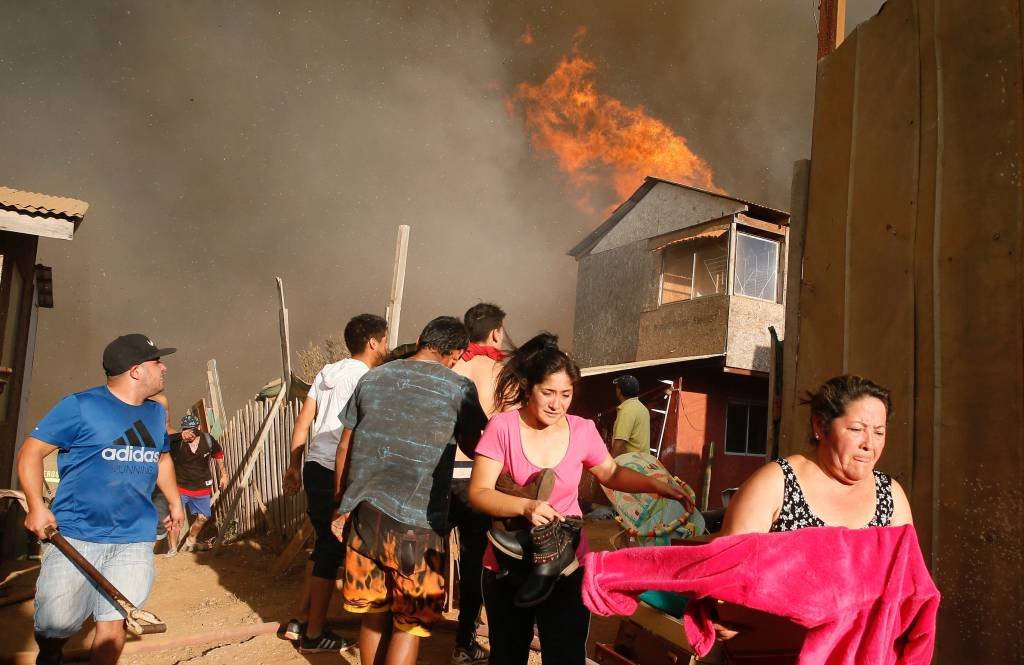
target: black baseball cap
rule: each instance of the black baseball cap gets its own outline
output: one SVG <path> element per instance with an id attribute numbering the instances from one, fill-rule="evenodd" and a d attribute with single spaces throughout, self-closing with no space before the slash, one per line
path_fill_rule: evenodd
<path id="1" fill-rule="evenodd" d="M 143 334 L 133 333 L 120 336 L 107 345 L 103 354 L 102 364 L 107 376 L 115 376 L 123 373 L 138 364 L 172 354 L 177 350 L 173 348 L 158 348 L 153 341 Z"/>
<path id="2" fill-rule="evenodd" d="M 640 387 L 638 379 L 632 375 L 627 374 L 615 378 L 612 383 L 618 386 L 625 397 L 634 397 L 639 395 Z"/>

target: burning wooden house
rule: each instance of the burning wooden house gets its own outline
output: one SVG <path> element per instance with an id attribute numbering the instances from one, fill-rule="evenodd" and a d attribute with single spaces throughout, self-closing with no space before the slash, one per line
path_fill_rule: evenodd
<path id="1" fill-rule="evenodd" d="M 772 453 L 770 442 L 769 376 L 773 354 L 769 326 L 782 335 L 784 323 L 785 272 L 789 214 L 742 199 L 650 177 L 597 228 L 569 252 L 578 262 L 574 351 L 584 371 L 573 409 L 578 413 L 597 420 L 602 431 L 611 432 L 616 404 L 611 379 L 630 373 L 641 381 L 641 400 L 653 411 L 651 447 L 667 467 L 699 492 L 708 492 L 714 508 L 721 490 L 738 485 Z M 703 486 L 710 456 L 714 458 L 709 488 Z"/>

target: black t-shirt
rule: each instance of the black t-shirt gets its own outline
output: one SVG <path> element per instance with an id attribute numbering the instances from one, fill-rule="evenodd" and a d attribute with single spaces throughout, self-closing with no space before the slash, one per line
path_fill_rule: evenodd
<path id="1" fill-rule="evenodd" d="M 170 435 L 170 454 L 174 464 L 178 488 L 195 491 L 211 489 L 213 483 L 208 460 L 223 457 L 222 449 L 216 439 L 206 432 L 200 432 L 194 453 L 190 444 L 184 442 L 180 433 Z"/>

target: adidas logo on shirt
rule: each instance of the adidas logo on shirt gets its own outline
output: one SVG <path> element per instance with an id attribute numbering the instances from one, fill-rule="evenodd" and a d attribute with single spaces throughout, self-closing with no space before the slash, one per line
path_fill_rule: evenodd
<path id="1" fill-rule="evenodd" d="M 137 420 L 133 423 L 133 427 L 126 430 L 122 436 L 112 442 L 113 447 L 105 448 L 101 453 L 103 460 L 123 462 L 158 462 L 160 454 L 156 449 L 155 441 L 142 420 Z"/>

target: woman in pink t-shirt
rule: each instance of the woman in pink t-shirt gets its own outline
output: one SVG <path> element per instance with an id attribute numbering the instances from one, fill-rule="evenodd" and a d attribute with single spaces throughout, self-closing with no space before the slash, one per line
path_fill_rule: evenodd
<path id="1" fill-rule="evenodd" d="M 557 337 L 541 333 L 512 354 L 498 378 L 495 399 L 497 415 L 490 420 L 478 444 L 469 491 L 470 502 L 477 510 L 494 517 L 524 517 L 536 527 L 568 516 L 581 517 L 578 490 L 583 470 L 587 470 L 608 488 L 630 492 L 647 492 L 681 500 L 685 495 L 676 488 L 616 465 L 592 421 L 567 414 L 580 373 L 578 366 L 557 345 Z M 517 607 L 513 601 L 523 579 L 522 575 L 502 574 L 490 545 L 484 561 L 483 587 L 491 651 L 490 664 L 526 664 L 535 622 L 538 628 L 543 662 L 564 665 L 581 665 L 586 662 L 585 652 L 590 616 L 581 598 L 582 568 L 558 580 L 547 599 L 532 607 Z M 494 487 L 501 472 L 508 472 L 516 484 L 525 485 L 543 469 L 553 469 L 555 480 L 549 501 L 531 500 L 500 493 Z M 581 538 L 578 559 L 587 551 L 585 541 Z"/>

